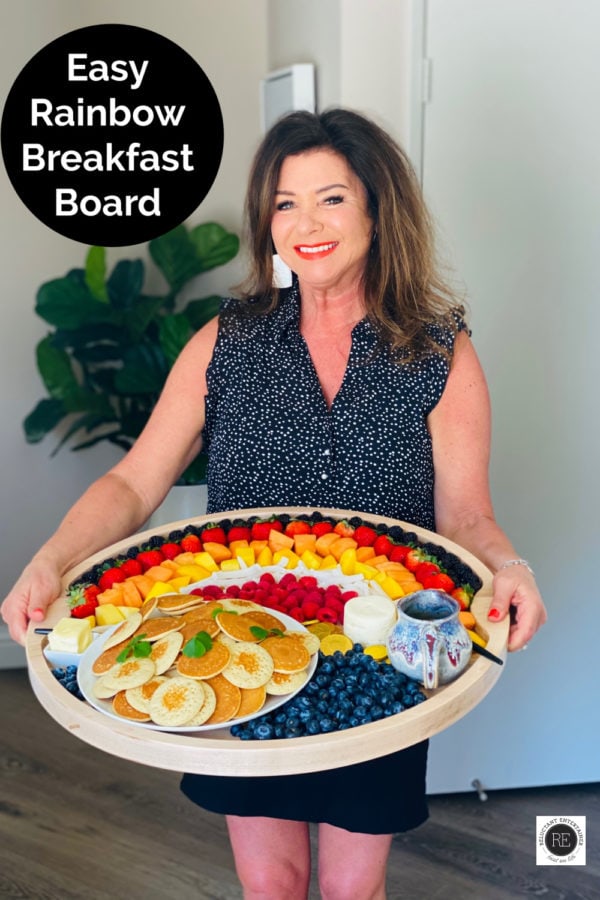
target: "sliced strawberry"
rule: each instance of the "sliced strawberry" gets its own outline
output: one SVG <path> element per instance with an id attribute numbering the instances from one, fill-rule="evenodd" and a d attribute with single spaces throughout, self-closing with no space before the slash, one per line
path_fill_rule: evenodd
<path id="1" fill-rule="evenodd" d="M 230 543 L 234 541 L 244 540 L 249 541 L 251 532 L 249 527 L 245 526 L 234 526 L 230 528 L 227 534 L 227 542 Z"/>
<path id="2" fill-rule="evenodd" d="M 141 564 L 144 572 L 153 567 L 158 565 L 165 560 L 160 550 L 156 549 L 152 549 L 150 550 L 141 551 L 137 554 L 136 558 Z"/>
<path id="3" fill-rule="evenodd" d="M 473 590 L 470 585 L 464 585 L 457 588 L 451 592 L 451 596 L 459 602 L 461 610 L 468 610 L 471 605 L 473 594 Z"/>
<path id="4" fill-rule="evenodd" d="M 359 547 L 364 546 L 373 546 L 377 537 L 377 532 L 372 528 L 366 525 L 362 525 L 357 527 L 352 536 L 357 543 Z"/>
<path id="5" fill-rule="evenodd" d="M 103 573 L 98 582 L 98 586 L 102 592 L 111 588 L 116 583 L 124 582 L 127 576 L 126 576 L 121 567 L 115 567 L 110 568 Z"/>
<path id="6" fill-rule="evenodd" d="M 378 535 L 372 546 L 375 552 L 376 556 L 384 555 L 389 557 L 389 555 L 394 545 L 391 540 L 387 535 Z"/>
<path id="7" fill-rule="evenodd" d="M 124 574 L 126 578 L 133 576 L 142 574 L 143 570 L 142 564 L 136 559 L 126 559 L 119 568 Z"/>
<path id="8" fill-rule="evenodd" d="M 189 534 L 184 536 L 180 542 L 181 551 L 195 553 L 202 551 L 202 543 L 199 537 L 194 534 Z M 225 541 L 220 542 L 225 544 Z"/>

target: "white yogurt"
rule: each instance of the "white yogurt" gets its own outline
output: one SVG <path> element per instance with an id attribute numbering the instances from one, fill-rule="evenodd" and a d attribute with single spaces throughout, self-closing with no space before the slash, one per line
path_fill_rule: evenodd
<path id="1" fill-rule="evenodd" d="M 385 644 L 388 635 L 397 619 L 395 603 L 391 600 L 382 596 L 367 595 L 354 597 L 345 603 L 343 618 L 343 632 L 355 643 L 359 643 L 364 647 L 376 644 Z"/>

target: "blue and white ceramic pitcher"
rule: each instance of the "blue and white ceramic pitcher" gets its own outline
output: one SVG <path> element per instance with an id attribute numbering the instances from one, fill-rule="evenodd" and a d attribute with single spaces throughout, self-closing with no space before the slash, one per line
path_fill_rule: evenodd
<path id="1" fill-rule="evenodd" d="M 419 681 L 427 688 L 433 689 L 456 678 L 468 664 L 472 650 L 472 642 L 458 615 L 460 607 L 457 601 L 443 591 L 430 589 L 415 592 L 397 601 L 398 620 L 387 638 L 388 655 L 392 665 L 398 670 Z"/>

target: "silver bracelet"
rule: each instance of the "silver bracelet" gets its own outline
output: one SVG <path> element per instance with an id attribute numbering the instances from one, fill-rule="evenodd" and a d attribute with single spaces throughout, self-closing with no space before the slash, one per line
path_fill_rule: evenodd
<path id="1" fill-rule="evenodd" d="M 528 561 L 522 558 L 518 558 L 505 561 L 499 566 L 497 571 L 514 566 L 524 566 L 535 578 L 533 570 Z"/>

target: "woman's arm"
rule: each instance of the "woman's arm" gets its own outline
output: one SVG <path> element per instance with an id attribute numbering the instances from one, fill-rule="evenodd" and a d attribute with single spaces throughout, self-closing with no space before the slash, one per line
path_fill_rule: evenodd
<path id="1" fill-rule="evenodd" d="M 169 376 L 159 400 L 143 432 L 127 455 L 105 475 L 93 483 L 69 511 L 55 532 L 32 559 L 3 603 L 0 612 L 15 640 L 24 643 L 28 620 L 43 621 L 47 608 L 61 592 L 61 576 L 71 567 L 93 553 L 133 533 L 145 522 L 201 448 L 201 432 L 203 427 L 206 386 L 206 370 L 212 356 L 219 323 L 215 318 L 192 338 L 181 353 Z"/>
<path id="2" fill-rule="evenodd" d="M 510 630 L 508 650 L 520 650 L 546 620 L 546 612 L 532 575 L 524 565 L 518 565 L 502 568 L 503 563 L 518 558 L 515 548 L 495 520 L 490 494 L 488 475 L 490 444 L 490 404 L 485 378 L 475 351 L 467 335 L 462 331 L 457 337 L 451 369 L 442 398 L 430 415 L 428 423 L 432 438 L 435 475 L 435 511 L 437 531 L 469 550 L 494 572 L 494 598 L 490 614 L 491 620 L 500 621 L 506 616 L 511 605 L 515 608 L 516 620 Z"/>

